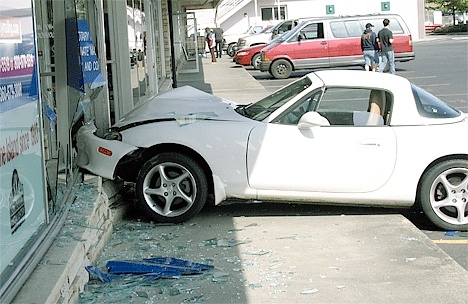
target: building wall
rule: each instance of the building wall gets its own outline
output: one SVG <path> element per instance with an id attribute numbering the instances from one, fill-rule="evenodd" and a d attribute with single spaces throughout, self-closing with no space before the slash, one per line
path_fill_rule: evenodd
<path id="1" fill-rule="evenodd" d="M 407 24 L 414 40 L 416 40 L 424 38 L 424 0 L 394 0 L 390 1 L 372 0 L 337 0 L 333 1 L 323 0 L 280 0 L 280 6 L 286 6 L 286 19 L 312 17 L 369 14 L 390 13 L 401 15 Z M 261 20 L 261 8 L 278 6 L 272 0 L 257 0 L 258 17 L 255 13 L 254 1 L 241 8 L 226 20 L 222 19 L 216 20 L 227 34 L 241 33 L 246 29 L 247 25 L 274 23 L 278 21 L 269 21 Z M 387 11 L 382 11 L 382 2 L 388 2 L 391 8 Z M 334 14 L 327 14 L 326 8 L 332 4 L 334 7 Z M 245 14 L 248 16 L 249 22 L 245 22 Z"/>

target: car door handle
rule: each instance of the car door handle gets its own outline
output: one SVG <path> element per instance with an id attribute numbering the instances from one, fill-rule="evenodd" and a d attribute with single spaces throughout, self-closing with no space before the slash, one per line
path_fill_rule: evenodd
<path id="1" fill-rule="evenodd" d="M 359 143 L 361 146 L 365 146 L 372 147 L 370 146 L 380 147 L 381 145 L 380 143 L 374 140 L 364 140 Z"/>
<path id="2" fill-rule="evenodd" d="M 328 43 L 326 41 L 322 41 L 321 43 L 322 45 L 326 45 Z"/>

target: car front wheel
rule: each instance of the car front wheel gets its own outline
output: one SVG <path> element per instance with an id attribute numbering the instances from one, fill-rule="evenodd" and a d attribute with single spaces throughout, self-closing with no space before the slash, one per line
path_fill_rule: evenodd
<path id="1" fill-rule="evenodd" d="M 282 59 L 280 59 L 275 61 L 271 64 L 270 71 L 271 74 L 274 78 L 279 79 L 285 79 L 289 77 L 291 75 L 292 71 L 292 66 L 290 62 L 286 60 Z"/>
<path id="2" fill-rule="evenodd" d="M 232 44 L 229 44 L 227 49 L 227 53 L 230 57 L 234 57 L 236 53 L 237 49 L 237 47 L 235 43 L 230 43 Z"/>
<path id="3" fill-rule="evenodd" d="M 142 167 L 139 172 L 137 177 L 135 190 L 138 202 L 142 210 L 154 220 L 161 223 L 177 223 L 186 221 L 196 215 L 203 207 L 207 199 L 208 194 L 206 177 L 201 167 L 192 159 L 184 155 L 176 153 L 163 153 L 148 160 Z"/>
<path id="4" fill-rule="evenodd" d="M 455 159 L 442 162 L 434 166 L 427 171 L 422 178 L 419 196 L 420 204 L 425 214 L 433 223 L 442 228 L 448 230 L 468 230 L 468 160 L 464 159 Z"/>
<path id="5" fill-rule="evenodd" d="M 251 60 L 251 64 L 254 68 L 254 69 L 258 70 L 260 69 L 261 55 L 262 54 L 258 53 L 254 55 Z"/>

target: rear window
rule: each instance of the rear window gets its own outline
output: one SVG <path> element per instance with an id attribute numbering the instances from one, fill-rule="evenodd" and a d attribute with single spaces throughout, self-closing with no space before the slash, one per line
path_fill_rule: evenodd
<path id="1" fill-rule="evenodd" d="M 345 38 L 349 37 L 346 27 L 344 23 L 345 22 L 339 21 L 341 22 L 330 22 L 330 26 L 332 33 L 335 38 Z"/>
<path id="2" fill-rule="evenodd" d="M 415 85 L 411 85 L 413 94 L 418 111 L 421 116 L 431 118 L 452 118 L 457 117 L 461 115 L 460 111 L 457 110 L 451 107 L 436 97 L 424 90 L 420 88 Z"/>
<path id="3" fill-rule="evenodd" d="M 349 20 L 351 21 L 347 21 L 331 22 L 330 24 L 333 35 L 337 38 L 356 37 L 360 37 L 363 31 L 361 27 L 360 22 L 357 20 Z"/>
<path id="4" fill-rule="evenodd" d="M 365 20 L 361 20 L 361 25 L 364 31 L 365 27 L 365 26 L 368 22 L 374 25 L 374 32 L 377 33 L 383 28 L 383 21 L 384 17 L 379 19 Z M 394 18 L 388 18 L 390 21 L 390 25 L 389 29 L 392 31 L 393 35 L 400 34 L 405 34 L 404 30 L 402 26 L 398 20 Z"/>
<path id="5" fill-rule="evenodd" d="M 373 30 L 377 34 L 379 30 L 383 28 L 383 17 L 378 19 L 362 19 L 358 20 L 338 21 L 334 21 L 330 22 L 330 26 L 332 33 L 335 38 L 339 38 L 360 37 L 364 30 L 367 23 L 371 23 L 375 26 Z M 390 29 L 394 35 L 399 34 L 403 34 L 404 30 L 398 20 L 394 18 L 389 18 L 390 22 Z"/>

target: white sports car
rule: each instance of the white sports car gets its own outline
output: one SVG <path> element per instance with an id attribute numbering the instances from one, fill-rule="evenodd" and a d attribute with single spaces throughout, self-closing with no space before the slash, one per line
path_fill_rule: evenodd
<path id="1" fill-rule="evenodd" d="M 419 204 L 430 221 L 444 229 L 468 230 L 468 119 L 465 114 L 447 105 L 432 95 L 399 76 L 359 71 L 328 70 L 310 73 L 261 100 L 248 105 L 240 105 L 186 86 L 157 96 L 135 109 L 115 124 L 104 138 L 96 137 L 94 123 L 83 125 L 77 134 L 78 166 L 109 179 L 119 178 L 135 184 L 136 195 L 142 210 L 158 222 L 181 222 L 189 219 L 200 211 L 211 194 L 216 205 L 230 198 L 251 200 L 400 207 Z"/>

